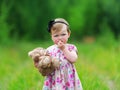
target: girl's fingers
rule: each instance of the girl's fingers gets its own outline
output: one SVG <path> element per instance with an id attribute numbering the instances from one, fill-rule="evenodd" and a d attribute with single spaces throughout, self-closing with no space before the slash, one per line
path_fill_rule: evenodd
<path id="1" fill-rule="evenodd" d="M 58 47 L 62 50 L 65 48 L 65 44 L 61 41 L 59 41 L 57 45 L 58 45 Z"/>
<path id="2" fill-rule="evenodd" d="M 63 43 L 64 42 L 60 41 L 59 40 L 58 45 L 62 46 L 60 45 L 63 45 Z"/>

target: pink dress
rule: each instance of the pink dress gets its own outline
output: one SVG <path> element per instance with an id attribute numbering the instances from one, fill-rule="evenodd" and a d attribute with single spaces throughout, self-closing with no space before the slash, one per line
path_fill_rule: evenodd
<path id="1" fill-rule="evenodd" d="M 66 58 L 63 53 L 57 46 L 58 45 L 53 45 L 47 48 L 47 49 L 49 53 L 52 57 L 57 57 L 59 61 L 60 60 L 61 62 L 60 67 L 54 71 L 54 72 L 49 75 L 45 77 L 44 85 L 43 86 L 43 90 L 83 90 L 82 87 L 81 83 L 76 70 L 74 64 L 70 63 Z M 71 50 L 77 51 L 77 49 L 74 45 L 70 44 L 67 44 L 68 48 L 68 50 L 73 51 Z"/>

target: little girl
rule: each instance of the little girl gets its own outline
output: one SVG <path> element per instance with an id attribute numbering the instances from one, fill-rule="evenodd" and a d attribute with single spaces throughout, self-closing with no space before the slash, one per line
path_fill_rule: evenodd
<path id="1" fill-rule="evenodd" d="M 60 62 L 60 66 L 59 68 L 55 68 L 57 69 L 52 73 L 50 75 L 46 76 L 44 83 L 43 90 L 82 90 L 82 86 L 76 70 L 74 64 L 76 61 L 78 57 L 77 54 L 77 50 L 76 46 L 72 44 L 68 44 L 67 42 L 71 32 L 70 33 L 69 25 L 67 21 L 61 18 L 56 18 L 58 19 L 55 19 L 49 22 L 48 27 L 48 31 L 51 35 L 51 38 L 54 44 L 54 45 L 51 46 L 47 48 L 48 52 L 50 56 L 58 58 L 58 59 Z"/>

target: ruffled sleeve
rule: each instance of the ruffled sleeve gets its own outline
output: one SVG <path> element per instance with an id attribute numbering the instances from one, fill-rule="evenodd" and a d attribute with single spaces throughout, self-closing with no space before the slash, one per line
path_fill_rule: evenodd
<path id="1" fill-rule="evenodd" d="M 75 51 L 78 55 L 78 51 L 76 46 L 71 44 L 68 45 L 68 50 L 71 51 Z"/>

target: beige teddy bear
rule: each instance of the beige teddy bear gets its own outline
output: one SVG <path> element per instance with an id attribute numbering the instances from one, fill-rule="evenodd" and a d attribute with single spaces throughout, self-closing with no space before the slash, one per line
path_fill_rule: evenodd
<path id="1" fill-rule="evenodd" d="M 28 53 L 28 54 L 34 61 L 35 66 L 43 76 L 45 76 L 51 73 L 57 68 L 61 65 L 60 64 L 59 60 L 55 59 L 57 58 L 52 58 L 51 55 L 50 57 L 46 49 L 39 47 L 40 48 L 36 48 L 29 52 Z"/>

